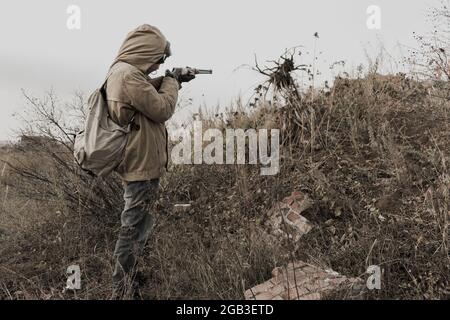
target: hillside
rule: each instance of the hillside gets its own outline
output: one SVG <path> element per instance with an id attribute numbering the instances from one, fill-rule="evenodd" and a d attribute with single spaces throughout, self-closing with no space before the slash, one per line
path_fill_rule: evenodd
<path id="1" fill-rule="evenodd" d="M 173 165 L 162 181 L 162 191 L 157 206 L 157 224 L 141 262 L 142 297 L 148 299 L 243 299 L 245 290 L 270 279 L 273 268 L 300 260 L 350 277 L 364 278 L 368 265 L 379 265 L 382 269 L 382 290 L 364 291 L 363 299 L 444 299 L 449 297 L 449 281 L 448 222 L 450 215 L 450 174 L 448 166 L 450 159 L 450 107 L 447 83 L 438 86 L 399 75 L 384 76 L 373 73 L 360 78 L 337 78 L 330 89 L 299 93 L 294 84 L 284 78 L 273 84 L 279 99 L 270 102 L 257 99 L 253 108 L 236 108 L 225 115 L 202 116 L 204 128 L 281 128 L 280 172 L 273 176 L 261 176 L 259 165 Z M 10 164 L 2 173 L 0 224 L 0 297 L 26 299 L 107 299 L 111 296 L 110 277 L 112 266 L 112 252 L 119 225 L 122 191 L 117 176 L 100 181 L 81 175 L 71 161 L 70 146 L 61 145 L 59 152 L 44 143 L 34 149 L 17 147 L 0 158 Z M 272 236 L 268 226 L 270 208 L 295 191 L 308 196 L 313 204 L 301 214 L 312 224 L 312 229 L 297 243 Z M 67 266 L 79 264 L 83 275 L 83 288 L 77 292 L 63 291 Z M 348 291 L 341 290 L 329 293 L 332 298 L 351 298 Z M 173 204 L 191 203 L 187 210 L 174 210 Z"/>

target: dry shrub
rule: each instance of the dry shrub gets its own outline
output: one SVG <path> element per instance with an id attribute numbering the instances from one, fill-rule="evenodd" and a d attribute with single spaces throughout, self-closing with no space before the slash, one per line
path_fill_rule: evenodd
<path id="1" fill-rule="evenodd" d="M 268 279 L 273 268 L 298 259 L 331 268 L 348 276 L 363 276 L 369 265 L 378 264 L 383 268 L 382 290 L 367 293 L 365 298 L 435 299 L 448 297 L 449 287 L 448 225 L 449 205 L 449 103 L 438 94 L 431 95 L 428 85 L 403 75 L 387 76 L 372 73 L 356 79 L 337 78 L 329 90 L 300 90 L 291 72 L 298 69 L 288 55 L 273 67 L 262 69 L 270 80 L 258 89 L 261 94 L 250 110 L 240 106 L 221 115 L 203 116 L 204 127 L 256 129 L 267 127 L 281 129 L 281 172 L 275 176 L 260 176 L 258 165 L 215 165 L 171 166 L 171 171 L 162 179 L 162 190 L 156 214 L 157 223 L 140 265 L 143 297 L 163 299 L 241 299 L 244 290 Z M 18 146 L 10 153 L 8 175 L 2 182 L 14 190 L 15 199 L 33 199 L 35 206 L 29 212 L 49 211 L 41 223 L 9 235 L 2 242 L 0 257 L 0 289 L 4 298 L 110 298 L 111 256 L 122 205 L 120 181 L 114 176 L 106 180 L 98 180 L 81 174 L 72 163 L 70 152 L 70 131 L 61 134 L 57 111 L 48 112 L 44 109 L 58 110 L 51 98 L 46 104 L 33 99 L 36 114 L 44 115 L 38 135 L 46 137 L 35 150 Z M 316 201 L 314 208 L 304 214 L 316 226 L 300 243 L 296 249 L 269 236 L 264 226 L 268 210 L 294 189 L 307 193 Z M 75 294 L 60 291 L 65 282 L 65 270 L 69 264 L 80 264 L 83 274 L 83 288 Z M 172 211 L 173 203 L 192 203 L 187 212 Z M 347 298 L 346 292 L 335 297 Z M 45 124 L 54 129 L 45 131 Z"/>

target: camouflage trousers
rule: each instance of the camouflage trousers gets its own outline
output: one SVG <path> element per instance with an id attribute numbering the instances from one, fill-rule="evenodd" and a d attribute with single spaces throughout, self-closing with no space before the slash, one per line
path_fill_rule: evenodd
<path id="1" fill-rule="evenodd" d="M 129 281 L 133 281 L 137 265 L 137 258 L 142 252 L 153 227 L 154 217 L 151 211 L 158 196 L 159 184 L 159 178 L 147 181 L 129 182 L 124 182 L 124 194 L 125 206 L 121 216 L 121 226 L 118 240 L 117 240 L 114 253 L 115 265 L 113 276 L 113 283 L 115 287 L 122 287 Z"/>

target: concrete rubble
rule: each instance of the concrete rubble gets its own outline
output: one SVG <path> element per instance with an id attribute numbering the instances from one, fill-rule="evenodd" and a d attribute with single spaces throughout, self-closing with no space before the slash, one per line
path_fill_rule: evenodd
<path id="1" fill-rule="evenodd" d="M 300 261 L 276 268 L 272 271 L 272 278 L 265 282 L 245 291 L 244 295 L 246 300 L 319 300 L 323 298 L 325 294 L 340 288 L 350 288 L 361 286 L 362 280 L 359 278 L 348 278 L 332 270 L 322 268 Z M 312 224 L 304 217 L 301 214 L 312 207 L 314 203 L 308 196 L 295 190 L 291 195 L 285 198 L 274 206 L 269 212 L 269 218 L 265 224 L 271 234 L 281 240 L 289 239 L 297 246 L 299 240 L 313 228 Z"/>
<path id="2" fill-rule="evenodd" d="M 174 207 L 174 211 L 178 213 L 185 212 L 186 212 L 191 208 L 191 204 L 175 204 Z"/>
<path id="3" fill-rule="evenodd" d="M 292 239 L 295 243 L 304 235 L 308 233 L 312 228 L 312 224 L 300 214 L 313 206 L 313 201 L 308 196 L 297 191 L 293 191 L 291 195 L 275 205 L 269 212 L 269 218 L 266 223 L 266 225 L 270 231 L 271 234 L 279 238 L 285 238 Z"/>
<path id="4" fill-rule="evenodd" d="M 358 278 L 347 278 L 334 271 L 317 267 L 300 261 L 294 263 L 290 263 L 287 267 L 278 267 L 273 270 L 271 279 L 252 288 L 245 291 L 244 295 L 246 300 L 319 300 L 323 298 L 325 294 L 333 291 L 339 288 L 343 289 L 345 288 L 350 289 L 354 287 L 361 286 L 362 280 Z"/>

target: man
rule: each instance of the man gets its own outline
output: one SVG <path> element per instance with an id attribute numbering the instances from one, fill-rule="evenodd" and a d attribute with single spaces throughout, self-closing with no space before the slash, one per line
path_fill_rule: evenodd
<path id="1" fill-rule="evenodd" d="M 152 207 L 156 199 L 159 186 L 159 179 L 167 167 L 168 157 L 168 140 L 167 131 L 164 123 L 173 115 L 181 83 L 191 81 L 195 76 L 166 72 L 166 76 L 153 79 L 148 78 L 148 74 L 157 70 L 167 57 L 171 56 L 170 44 L 156 27 L 145 24 L 140 26 L 128 34 L 119 51 L 118 55 L 110 69 L 106 84 L 106 96 L 110 116 L 112 120 L 121 125 L 132 123 L 132 127 L 122 161 L 116 170 L 123 181 L 125 206 L 121 216 L 121 227 L 118 240 L 114 250 L 115 268 L 113 274 L 114 294 L 116 298 L 135 295 L 137 287 L 135 279 L 136 263 L 137 256 L 142 252 L 153 225 Z"/>

